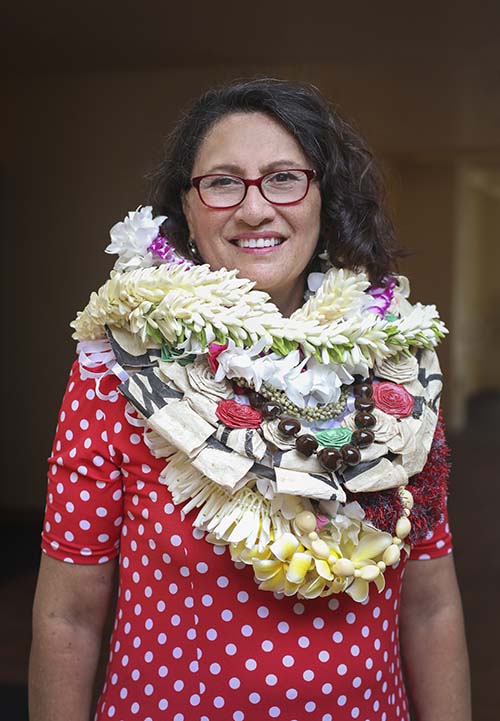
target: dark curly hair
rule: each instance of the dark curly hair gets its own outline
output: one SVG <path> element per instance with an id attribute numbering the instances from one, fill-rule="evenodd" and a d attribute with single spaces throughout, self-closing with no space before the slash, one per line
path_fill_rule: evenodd
<path id="1" fill-rule="evenodd" d="M 262 112 L 277 120 L 294 136 L 318 173 L 322 201 L 320 235 L 316 255 L 325 250 L 334 266 L 355 270 L 366 269 L 372 283 L 380 283 L 396 269 L 396 262 L 401 253 L 396 244 L 394 228 L 384 206 L 385 190 L 381 172 L 370 150 L 360 136 L 325 99 L 315 87 L 308 84 L 267 78 L 238 81 L 209 90 L 197 99 L 180 120 L 167 139 L 163 160 L 149 178 L 152 184 L 151 199 L 155 213 L 168 215 L 164 231 L 182 255 L 189 256 L 189 231 L 182 207 L 182 194 L 190 189 L 192 170 L 199 147 L 213 125 L 226 115 L 237 112 Z"/>

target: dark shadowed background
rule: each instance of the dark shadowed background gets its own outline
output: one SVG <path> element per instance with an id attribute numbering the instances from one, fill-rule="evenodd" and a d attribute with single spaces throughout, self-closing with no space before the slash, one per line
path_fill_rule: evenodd
<path id="1" fill-rule="evenodd" d="M 357 3 L 354 10 L 339 2 L 234 3 L 94 1 L 77 4 L 48 1 L 2 3 L 0 39 L 4 128 L 0 171 L 3 243 L 3 468 L 0 499 L 2 569 L 0 583 L 0 707 L 9 721 L 26 718 L 25 685 L 30 633 L 30 612 L 39 557 L 39 535 L 44 502 L 46 465 L 58 408 L 75 351 L 68 325 L 93 289 L 104 283 L 114 259 L 103 253 L 111 226 L 147 199 L 145 175 L 160 157 L 163 141 L 185 104 L 212 84 L 257 74 L 313 82 L 358 127 L 382 161 L 388 177 L 391 207 L 401 242 L 412 252 L 400 267 L 411 279 L 413 301 L 435 302 L 452 333 L 439 351 L 446 381 L 443 403 L 454 464 L 450 510 L 471 655 L 476 721 L 492 721 L 499 706 L 494 683 L 500 672 L 494 636 L 498 629 L 498 544 L 499 470 L 495 454 L 499 426 L 500 108 L 499 2 Z"/>

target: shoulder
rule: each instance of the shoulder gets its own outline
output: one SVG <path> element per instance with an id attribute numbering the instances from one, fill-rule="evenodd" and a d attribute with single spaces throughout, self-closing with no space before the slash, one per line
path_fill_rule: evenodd
<path id="1" fill-rule="evenodd" d="M 66 393 L 71 395 L 84 397 L 88 402 L 114 404 L 118 402 L 121 396 L 119 392 L 119 384 L 127 376 L 117 363 L 110 344 L 107 340 L 97 340 L 99 341 L 82 342 L 77 345 L 78 358 L 73 362 L 70 372 Z"/>

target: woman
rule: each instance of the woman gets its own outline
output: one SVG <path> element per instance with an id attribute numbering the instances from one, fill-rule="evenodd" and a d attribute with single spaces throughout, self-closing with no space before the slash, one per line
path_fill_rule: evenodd
<path id="1" fill-rule="evenodd" d="M 262 78 L 209 91 L 196 102 L 169 138 L 166 157 L 154 178 L 155 212 L 143 207 L 112 229 L 109 251 L 119 253 L 115 274 L 74 322 L 80 353 L 66 392 L 52 454 L 40 576 L 36 593 L 30 677 L 31 721 L 88 720 L 97 664 L 119 556 L 119 588 L 106 679 L 97 706 L 96 719 L 158 720 L 279 718 L 285 720 L 409 719 L 402 669 L 418 721 L 470 720 L 465 639 L 445 511 L 445 445 L 438 410 L 441 382 L 433 348 L 445 331 L 433 307 L 410 306 L 406 279 L 393 275 L 396 253 L 392 229 L 382 207 L 382 186 L 371 156 L 356 134 L 312 87 Z"/>

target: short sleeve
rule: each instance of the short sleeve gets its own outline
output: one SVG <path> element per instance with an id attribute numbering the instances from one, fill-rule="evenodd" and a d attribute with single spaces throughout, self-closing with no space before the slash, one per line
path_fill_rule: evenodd
<path id="1" fill-rule="evenodd" d="M 98 393 L 95 379 L 81 374 L 79 363 L 75 360 L 63 399 L 49 463 L 47 498 L 42 535 L 42 551 L 55 558 L 71 563 L 89 564 L 104 563 L 118 554 L 123 512 L 123 495 L 120 453 L 114 447 L 112 441 L 113 428 L 124 421 L 125 400 L 117 390 L 118 379 L 110 375 L 102 377 Z"/>
<path id="2" fill-rule="evenodd" d="M 452 552 L 453 548 L 452 543 L 452 537 L 449 524 L 447 509 L 446 506 L 438 522 L 431 531 L 429 531 L 423 539 L 415 544 L 411 551 L 411 560 L 427 560 L 445 556 Z"/>
<path id="3" fill-rule="evenodd" d="M 415 504 L 411 517 L 412 523 L 418 535 L 416 540 L 411 541 L 411 560 L 426 560 L 444 556 L 452 552 L 452 539 L 447 512 L 448 482 L 450 473 L 449 452 L 442 415 L 440 412 L 430 451 L 425 465 L 422 471 L 411 479 L 408 487 L 414 496 Z"/>

